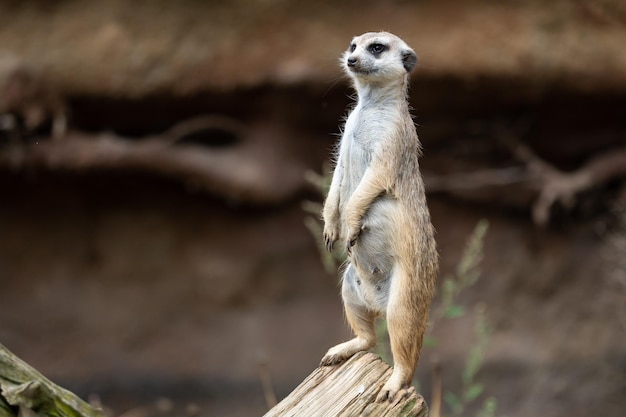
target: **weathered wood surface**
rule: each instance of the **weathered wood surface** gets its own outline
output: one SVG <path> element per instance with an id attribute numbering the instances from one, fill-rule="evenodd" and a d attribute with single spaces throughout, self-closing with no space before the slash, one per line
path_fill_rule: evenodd
<path id="1" fill-rule="evenodd" d="M 375 354 L 362 352 L 355 355 L 342 365 L 318 368 L 307 377 L 295 390 L 267 413 L 264 417 L 304 416 L 309 417 L 354 417 L 358 416 L 387 417 L 426 417 L 428 413 L 428 408 L 422 396 L 416 393 L 415 389 L 411 388 L 407 397 L 393 402 L 376 403 L 375 399 L 378 392 L 391 374 L 392 369 Z"/>
<path id="2" fill-rule="evenodd" d="M 33 368 L 17 357 L 0 344 L 0 417 L 30 416 L 81 417 L 104 417 L 103 413 L 80 399 L 71 392 L 57 386 Z"/>

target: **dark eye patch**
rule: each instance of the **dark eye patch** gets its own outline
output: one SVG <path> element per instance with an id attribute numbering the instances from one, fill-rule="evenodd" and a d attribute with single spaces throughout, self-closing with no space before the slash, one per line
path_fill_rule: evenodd
<path id="1" fill-rule="evenodd" d="M 368 48 L 371 53 L 376 56 L 380 54 L 388 49 L 388 46 L 381 43 L 376 42 L 371 44 L 370 44 Z"/>
<path id="2" fill-rule="evenodd" d="M 354 52 L 356 48 L 356 44 L 355 43 L 351 43 L 353 44 L 350 44 L 349 49 L 350 52 Z"/>

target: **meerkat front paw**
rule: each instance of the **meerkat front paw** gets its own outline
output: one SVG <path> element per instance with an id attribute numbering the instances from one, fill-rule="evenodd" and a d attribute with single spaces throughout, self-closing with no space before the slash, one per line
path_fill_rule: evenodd
<path id="1" fill-rule="evenodd" d="M 360 226 L 353 227 L 349 227 L 347 232 L 346 245 L 346 251 L 348 254 L 351 253 L 351 248 L 355 245 L 357 240 L 360 235 L 363 228 L 359 225 Z"/>
<path id="2" fill-rule="evenodd" d="M 326 247 L 327 251 L 332 252 L 334 244 L 337 240 L 339 236 L 338 228 L 329 222 L 326 222 L 324 228 L 323 234 L 325 247 Z"/>
<path id="3" fill-rule="evenodd" d="M 351 248 L 356 242 L 362 230 L 362 221 L 361 217 L 356 210 L 352 209 L 351 204 L 346 210 L 346 216 L 345 214 L 347 228 L 346 243 L 346 248 L 349 253 Z"/>

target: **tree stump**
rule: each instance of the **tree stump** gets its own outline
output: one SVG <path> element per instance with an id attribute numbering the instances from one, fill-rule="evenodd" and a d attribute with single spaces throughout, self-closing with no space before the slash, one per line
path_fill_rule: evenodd
<path id="1" fill-rule="evenodd" d="M 289 395 L 267 413 L 264 417 L 304 416 L 311 417 L 354 417 L 358 416 L 395 417 L 426 417 L 428 413 L 428 408 L 422 396 L 417 393 L 413 387 L 409 390 L 409 395 L 404 398 L 391 402 L 375 403 L 375 397 L 391 374 L 392 369 L 377 356 L 371 353 L 359 352 L 344 363 L 336 366 L 320 367 L 315 370 Z"/>
<path id="2" fill-rule="evenodd" d="M 67 417 L 104 417 L 103 413 L 83 401 L 72 393 L 54 384 L 29 365 L 21 360 L 0 344 L 0 417 L 9 417 L 22 416 L 33 417 L 44 416 Z"/>

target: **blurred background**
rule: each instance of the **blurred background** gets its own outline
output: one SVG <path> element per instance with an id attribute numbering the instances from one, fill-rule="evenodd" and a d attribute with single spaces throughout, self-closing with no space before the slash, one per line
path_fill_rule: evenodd
<path id="1" fill-rule="evenodd" d="M 472 281 L 454 294 L 454 305 L 436 316 L 415 378 L 421 392 L 430 403 L 433 370 L 440 366 L 445 415 L 480 415 L 489 400 L 500 416 L 621 416 L 626 408 L 626 6 L 619 0 L 489 1 L 242 1 L 5 0 L 0 3 L 0 342 L 56 382 L 93 401 L 101 401 L 113 416 L 145 415 L 260 416 L 268 409 L 263 385 L 281 400 L 315 368 L 326 349 L 351 335 L 343 317 L 337 273 L 323 264 L 315 222 L 302 203 L 323 201 L 323 192 L 308 180 L 324 173 L 353 93 L 337 62 L 354 35 L 383 29 L 397 34 L 418 52 L 419 60 L 411 79 L 411 104 L 424 150 L 422 168 L 442 261 L 441 283 L 463 278 L 462 260 L 468 238 L 482 218 L 490 225 L 473 253 Z M 438 312 L 445 289 L 440 287 L 433 309 Z"/>

